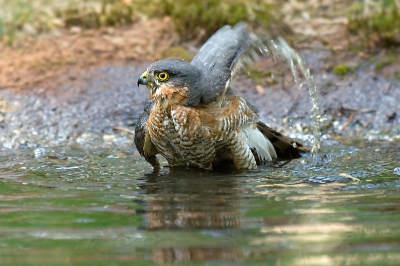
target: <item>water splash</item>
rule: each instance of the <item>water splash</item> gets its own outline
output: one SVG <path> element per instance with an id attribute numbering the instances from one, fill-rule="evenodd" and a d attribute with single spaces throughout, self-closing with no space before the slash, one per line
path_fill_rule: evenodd
<path id="1" fill-rule="evenodd" d="M 297 84 L 300 90 L 306 82 L 309 93 L 309 98 L 312 106 L 311 109 L 311 116 L 313 124 L 313 141 L 312 152 L 313 156 L 317 155 L 320 148 L 320 138 L 321 134 L 320 129 L 320 122 L 321 116 L 319 111 L 318 102 L 318 91 L 315 78 L 310 74 L 310 71 L 299 54 L 293 49 L 289 46 L 283 38 L 279 37 L 276 41 L 271 40 L 271 46 L 275 49 L 272 53 L 277 52 L 284 57 L 285 61 L 289 64 L 296 84 Z M 298 74 L 298 69 L 304 77 L 305 83 Z"/>
<path id="2" fill-rule="evenodd" d="M 274 39 L 268 36 L 262 39 L 255 34 L 251 37 L 253 40 L 253 44 L 258 51 L 262 54 L 266 53 L 273 56 L 274 58 L 281 57 L 287 62 L 291 70 L 295 82 L 300 90 L 305 84 L 308 88 L 310 101 L 312 106 L 311 109 L 312 129 L 313 132 L 312 159 L 315 164 L 319 161 L 319 151 L 321 147 L 320 140 L 321 136 L 320 125 L 321 117 L 318 105 L 318 91 L 315 78 L 310 73 L 310 71 L 301 57 L 294 49 L 289 46 L 285 40 L 281 37 Z M 302 76 L 300 76 L 298 72 L 300 72 Z M 253 55 L 253 59 L 255 59 Z"/>

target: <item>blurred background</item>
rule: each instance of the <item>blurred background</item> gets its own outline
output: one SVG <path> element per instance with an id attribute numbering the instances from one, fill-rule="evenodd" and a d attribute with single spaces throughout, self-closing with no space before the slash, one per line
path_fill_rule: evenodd
<path id="1" fill-rule="evenodd" d="M 338 75 L 344 75 L 357 69 L 360 64 L 355 61 L 349 64 L 345 58 L 356 54 L 357 58 L 370 60 L 378 71 L 396 60 L 400 39 L 400 4 L 398 0 L 296 0 L 284 1 L 262 0 L 235 0 L 221 1 L 213 0 L 197 1 L 185 0 L 181 1 L 165 0 L 88 0 L 84 1 L 70 0 L 63 1 L 49 0 L 0 0 L 0 86 L 26 87 L 63 73 L 68 67 L 80 68 L 132 60 L 152 60 L 164 57 L 180 57 L 189 60 L 201 44 L 213 33 L 223 25 L 245 21 L 255 29 L 267 29 L 273 34 L 283 35 L 293 46 L 303 48 L 328 49 L 335 52 L 334 60 L 327 68 Z M 397 70 L 388 74 L 399 77 Z"/>

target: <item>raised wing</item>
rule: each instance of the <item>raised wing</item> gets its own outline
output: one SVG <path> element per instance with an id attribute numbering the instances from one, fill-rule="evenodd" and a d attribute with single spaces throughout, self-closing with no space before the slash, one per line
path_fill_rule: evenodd
<path id="1" fill-rule="evenodd" d="M 212 103 L 225 93 L 229 86 L 232 78 L 239 66 L 241 66 L 243 59 L 247 58 L 243 56 L 248 52 L 251 45 L 251 37 L 246 25 L 243 23 L 237 23 L 234 27 L 228 26 L 224 26 L 213 35 L 209 39 L 202 47 L 190 63 L 203 71 L 203 75 L 206 77 L 204 87 L 202 87 L 207 89 L 202 93 L 201 103 L 206 104 Z"/>

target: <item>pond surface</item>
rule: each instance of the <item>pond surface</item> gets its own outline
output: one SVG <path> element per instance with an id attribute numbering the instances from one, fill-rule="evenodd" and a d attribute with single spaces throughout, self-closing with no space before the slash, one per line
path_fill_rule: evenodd
<path id="1" fill-rule="evenodd" d="M 372 142 L 358 141 L 349 143 L 343 140 L 324 145 L 322 153 L 326 155 L 322 166 L 313 167 L 309 165 L 310 155 L 285 164 L 263 167 L 244 173 L 214 172 L 191 169 L 170 170 L 164 166 L 157 174 L 132 147 L 125 149 L 86 149 L 76 146 L 45 149 L 41 148 L 4 151 L 0 152 L 0 261 L 2 265 L 62 264 L 85 265 L 151 265 L 155 264 L 216 265 L 398 265 L 400 256 L 400 142 Z"/>

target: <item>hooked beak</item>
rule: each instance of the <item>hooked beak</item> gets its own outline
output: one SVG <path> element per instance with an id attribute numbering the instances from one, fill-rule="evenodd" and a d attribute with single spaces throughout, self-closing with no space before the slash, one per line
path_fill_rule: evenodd
<path id="1" fill-rule="evenodd" d="M 146 85 L 148 84 L 147 75 L 147 71 L 145 71 L 139 78 L 137 82 L 138 88 L 139 86 L 140 85 Z"/>

